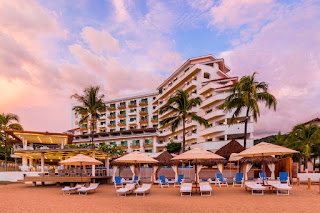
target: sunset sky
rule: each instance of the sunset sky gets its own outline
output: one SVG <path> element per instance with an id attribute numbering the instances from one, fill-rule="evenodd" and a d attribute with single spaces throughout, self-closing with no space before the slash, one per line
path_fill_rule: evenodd
<path id="1" fill-rule="evenodd" d="M 255 126 L 255 138 L 280 132 L 284 133 L 290 131 L 294 125 L 320 116 L 320 1 L 268 0 L 184 0 L 166 1 L 146 0 L 56 0 L 52 1 L 42 0 L 0 0 L 0 112 L 19 114 L 24 130 L 62 132 L 71 128 L 71 95 L 76 92 L 80 92 L 89 85 L 100 85 L 107 97 L 111 97 L 144 91 L 153 90 L 188 58 L 209 54 L 225 58 L 225 62 L 231 69 L 230 76 L 242 76 L 258 72 L 258 80 L 267 82 L 270 88 L 270 92 L 276 96 L 278 103 L 277 112 L 265 110 L 261 104 L 261 116 Z"/>

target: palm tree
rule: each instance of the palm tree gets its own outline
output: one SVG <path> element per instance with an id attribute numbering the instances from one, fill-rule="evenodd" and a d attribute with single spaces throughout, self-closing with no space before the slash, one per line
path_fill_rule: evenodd
<path id="1" fill-rule="evenodd" d="M 288 144 L 289 135 L 287 134 L 282 135 L 280 131 L 279 131 L 277 135 L 273 135 L 270 137 L 270 141 L 269 142 L 274 144 L 282 146 L 286 146 L 287 142 Z"/>
<path id="2" fill-rule="evenodd" d="M 182 121 L 183 132 L 183 136 L 182 151 L 183 153 L 185 150 L 185 122 L 187 118 L 192 118 L 190 119 L 196 121 L 201 125 L 205 125 L 203 126 L 208 127 L 209 125 L 208 121 L 205 119 L 192 112 L 191 113 L 192 108 L 197 106 L 201 104 L 202 101 L 200 97 L 194 98 L 189 99 L 189 95 L 186 91 L 182 90 L 178 90 L 175 96 L 171 97 L 164 106 L 161 107 L 159 111 L 160 115 L 168 111 L 175 112 L 174 116 L 169 117 L 164 119 L 159 122 L 162 127 L 168 124 L 171 124 L 171 128 L 172 132 L 176 132 L 175 131 L 178 127 L 181 121 Z"/>
<path id="3" fill-rule="evenodd" d="M 10 113 L 4 114 L 6 113 L 1 113 L 0 116 L 0 140 L 4 143 L 5 159 L 5 171 L 7 171 L 7 143 L 9 140 L 9 135 L 3 130 L 8 130 L 6 129 L 13 130 L 21 130 L 23 129 L 21 125 L 17 122 L 19 122 L 19 118 L 17 115 Z"/>
<path id="4" fill-rule="evenodd" d="M 226 112 L 230 112 L 235 109 L 230 122 L 229 125 L 231 125 L 237 117 L 241 114 L 242 110 L 246 110 L 245 124 L 244 131 L 244 148 L 246 149 L 247 130 L 247 126 L 249 118 L 249 113 L 251 112 L 255 121 L 257 121 L 257 119 L 260 115 L 260 111 L 259 109 L 258 102 L 265 102 L 265 104 L 269 109 L 273 107 L 275 111 L 277 102 L 274 96 L 268 92 L 268 85 L 264 82 L 257 82 L 255 77 L 256 73 L 255 71 L 251 76 L 244 76 L 237 82 L 231 87 L 231 93 L 225 100 L 223 106 Z"/>
<path id="5" fill-rule="evenodd" d="M 93 143 L 94 139 L 95 125 L 95 119 L 97 120 L 100 118 L 101 114 L 99 114 L 99 111 L 104 111 L 106 110 L 106 106 L 104 102 L 103 103 L 104 94 L 100 95 L 99 93 L 100 87 L 98 86 L 90 86 L 84 90 L 84 94 L 80 95 L 76 93 L 71 96 L 71 98 L 75 98 L 78 102 L 80 102 L 82 106 L 76 106 L 72 109 L 77 113 L 83 115 L 79 122 L 79 125 L 83 124 L 89 117 L 89 114 L 92 119 L 93 126 L 92 133 L 92 141 L 91 139 L 92 145 L 92 149 L 94 148 L 94 144 Z"/>
<path id="6" fill-rule="evenodd" d="M 301 124 L 296 126 L 295 126 L 291 134 L 292 134 L 293 140 L 291 146 L 296 149 L 300 151 L 304 158 L 304 168 L 308 173 L 308 167 L 307 163 L 309 159 L 310 160 L 312 156 L 311 155 L 314 147 L 319 147 L 320 143 L 320 128 L 312 122 L 308 125 Z"/>

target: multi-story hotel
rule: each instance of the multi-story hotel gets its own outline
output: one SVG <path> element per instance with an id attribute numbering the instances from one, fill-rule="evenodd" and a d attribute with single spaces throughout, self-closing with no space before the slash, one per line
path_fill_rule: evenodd
<path id="1" fill-rule="evenodd" d="M 191 109 L 196 113 L 209 121 L 211 127 L 205 128 L 189 118 L 186 122 L 186 141 L 187 147 L 200 147 L 207 150 L 215 151 L 233 139 L 243 143 L 245 113 L 240 114 L 235 123 L 229 123 L 233 113 L 226 113 L 222 107 L 224 100 L 229 94 L 230 87 L 239 79 L 236 77 L 231 77 L 226 74 L 231 70 L 224 63 L 224 59 L 217 59 L 211 55 L 198 57 L 189 59 L 159 86 L 156 91 L 115 98 L 106 100 L 107 109 L 105 112 L 101 112 L 102 116 L 100 120 L 94 124 L 89 120 L 79 126 L 79 121 L 83 115 L 79 115 L 72 111 L 72 133 L 75 133 L 74 143 L 86 143 L 90 141 L 91 133 L 93 125 L 95 125 L 95 143 L 101 143 L 103 142 L 117 145 L 129 152 L 135 150 L 150 153 L 156 153 L 164 150 L 166 145 L 171 141 L 182 142 L 182 123 L 173 134 L 170 125 L 161 127 L 158 121 L 174 115 L 169 111 L 159 116 L 159 110 L 167 101 L 171 97 L 180 89 L 187 91 L 190 97 L 201 97 L 203 102 L 200 106 Z M 253 146 L 253 120 L 250 115 L 248 126 L 247 141 L 247 147 Z"/>

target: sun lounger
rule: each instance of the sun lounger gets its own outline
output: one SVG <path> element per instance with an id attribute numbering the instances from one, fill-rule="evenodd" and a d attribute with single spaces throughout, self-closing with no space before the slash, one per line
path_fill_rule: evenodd
<path id="1" fill-rule="evenodd" d="M 244 180 L 244 176 L 243 173 L 237 173 L 236 176 L 236 178 L 233 178 L 233 187 L 237 185 L 241 185 L 239 186 L 243 187 Z"/>
<path id="2" fill-rule="evenodd" d="M 62 188 L 63 195 L 71 195 L 69 194 L 74 193 L 78 191 L 76 190 L 80 188 L 84 186 L 82 184 L 78 184 L 74 187 L 64 186 L 66 187 Z"/>
<path id="3" fill-rule="evenodd" d="M 182 183 L 180 187 L 181 198 L 182 197 L 190 197 L 192 193 L 192 183 Z"/>
<path id="4" fill-rule="evenodd" d="M 125 197 L 127 193 L 133 192 L 134 188 L 135 190 L 135 184 L 133 183 L 129 183 L 131 184 L 125 184 L 127 185 L 123 188 L 118 189 L 117 192 L 118 196 L 120 196 Z"/>
<path id="5" fill-rule="evenodd" d="M 211 196 L 212 188 L 209 182 L 201 182 L 199 183 L 200 187 L 200 190 L 201 196 Z"/>
<path id="6" fill-rule="evenodd" d="M 253 196 L 254 195 L 263 195 L 264 193 L 265 187 L 260 184 L 258 184 L 254 182 L 247 182 L 246 181 L 245 186 L 246 191 L 247 189 L 251 190 Z M 256 191 L 261 191 L 260 193 Z"/>
<path id="7" fill-rule="evenodd" d="M 87 195 L 88 192 L 93 191 L 95 192 L 99 184 L 100 183 L 90 183 L 89 187 L 82 187 L 77 190 L 79 193 L 79 195 L 84 194 L 82 195 Z"/>
<path id="8" fill-rule="evenodd" d="M 207 181 L 211 184 L 216 184 L 216 181 L 211 179 L 212 178 L 208 178 Z"/>
<path id="9" fill-rule="evenodd" d="M 269 179 L 268 184 L 272 186 L 273 189 L 277 191 L 277 195 L 289 195 L 289 191 L 293 188 L 291 187 L 286 183 L 281 183 L 281 181 L 277 180 L 270 180 Z M 282 193 L 285 191 L 287 193 Z"/>
<path id="10" fill-rule="evenodd" d="M 178 180 L 174 182 L 174 187 L 179 186 L 180 186 L 184 179 L 184 175 L 183 174 L 179 174 L 178 176 Z"/>
<path id="11" fill-rule="evenodd" d="M 136 193 L 136 197 L 144 197 L 145 195 L 145 193 L 150 192 L 150 191 L 152 184 L 142 184 L 142 185 L 141 187 L 136 189 L 134 192 Z M 139 195 L 140 194 L 142 195 Z"/>
<path id="12" fill-rule="evenodd" d="M 222 185 L 226 185 L 228 188 L 228 183 L 226 178 L 223 178 L 222 174 L 221 173 L 217 173 L 216 176 L 216 184 L 218 184 L 220 188 Z"/>
<path id="13" fill-rule="evenodd" d="M 161 188 L 165 187 L 169 187 L 169 184 L 164 175 L 161 175 L 160 177 L 159 175 L 160 183 Z"/>
<path id="14" fill-rule="evenodd" d="M 289 177 L 289 173 L 287 172 L 280 172 L 279 175 L 278 179 L 281 183 L 285 183 L 286 182 L 289 186 L 290 184 Z"/>

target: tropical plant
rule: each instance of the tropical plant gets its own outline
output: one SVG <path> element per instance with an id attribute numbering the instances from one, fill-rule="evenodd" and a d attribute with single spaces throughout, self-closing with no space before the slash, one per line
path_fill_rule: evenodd
<path id="1" fill-rule="evenodd" d="M 245 110 L 245 116 L 244 139 L 244 147 L 246 150 L 247 132 L 247 128 L 249 117 L 250 112 L 256 122 L 260 115 L 260 111 L 259 109 L 258 102 L 265 102 L 265 104 L 269 109 L 273 107 L 275 111 L 277 102 L 274 96 L 268 92 L 268 85 L 264 82 L 257 82 L 256 77 L 255 79 L 256 71 L 250 76 L 244 76 L 237 82 L 231 87 L 231 93 L 225 100 L 223 106 L 226 112 L 230 112 L 235 110 L 230 121 L 229 126 L 234 122 L 236 118 L 238 118 L 242 111 Z"/>
<path id="2" fill-rule="evenodd" d="M 181 148 L 181 143 L 179 142 L 174 142 L 172 141 L 166 145 L 166 150 L 170 153 L 176 153 L 180 152 Z"/>
<path id="3" fill-rule="evenodd" d="M 10 113 L 4 114 L 6 113 L 1 113 L 0 116 L 0 139 L 2 143 L 3 145 L 4 143 L 4 147 L 5 165 L 5 171 L 7 171 L 7 164 L 8 154 L 7 143 L 10 139 L 9 135 L 3 130 L 21 130 L 23 129 L 21 125 L 19 123 L 19 118 L 17 115 Z"/>
<path id="4" fill-rule="evenodd" d="M 73 98 L 80 102 L 81 106 L 76 106 L 72 109 L 77 113 L 83 115 L 79 122 L 79 125 L 83 124 L 84 122 L 88 120 L 89 116 L 91 117 L 92 121 L 92 129 L 91 134 L 92 138 L 91 143 L 92 148 L 94 148 L 94 142 L 93 144 L 94 139 L 95 125 L 96 127 L 95 121 L 99 120 L 100 116 L 99 111 L 104 111 L 106 110 L 106 106 L 104 102 L 103 101 L 104 95 L 99 95 L 100 87 L 98 86 L 90 86 L 84 90 L 84 94 L 80 95 L 76 93 L 71 96 L 71 98 Z"/>
<path id="5" fill-rule="evenodd" d="M 201 125 L 203 125 L 208 128 L 209 124 L 207 120 L 197 115 L 196 113 L 192 112 L 192 108 L 200 105 L 202 101 L 200 97 L 193 98 L 189 98 L 189 94 L 186 91 L 182 90 L 178 90 L 176 94 L 173 97 L 169 98 L 169 99 L 165 105 L 161 107 L 159 111 L 160 115 L 168 111 L 174 112 L 174 116 L 168 117 L 160 121 L 160 124 L 162 127 L 166 125 L 171 124 L 171 128 L 172 132 L 175 132 L 182 120 L 183 139 L 182 144 L 182 152 L 186 151 L 185 150 L 185 122 L 187 118 L 189 118 L 197 122 Z"/>
<path id="6" fill-rule="evenodd" d="M 99 147 L 99 150 L 112 154 L 116 155 L 116 157 L 117 157 L 121 156 L 124 152 L 123 149 L 122 149 L 115 144 L 112 145 L 104 143 L 100 143 L 98 149 Z"/>
<path id="7" fill-rule="evenodd" d="M 292 139 L 293 139 L 289 146 L 296 150 L 301 151 L 299 152 L 303 155 L 304 161 L 304 170 L 308 172 L 308 167 L 307 162 L 311 159 L 313 150 L 318 149 L 320 146 L 320 128 L 312 122 L 309 125 L 301 124 L 294 127 L 292 133 L 291 131 Z"/>
<path id="8" fill-rule="evenodd" d="M 289 135 L 287 134 L 281 134 L 280 130 L 277 135 L 274 135 L 270 136 L 269 144 L 270 143 L 271 143 L 281 146 L 286 146 L 287 142 L 288 144 Z"/>

